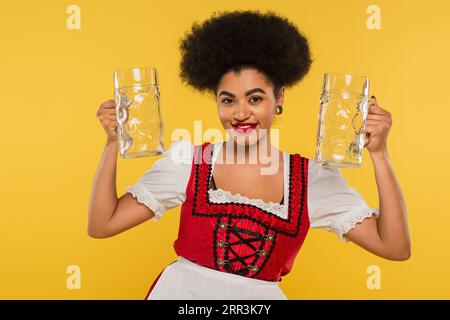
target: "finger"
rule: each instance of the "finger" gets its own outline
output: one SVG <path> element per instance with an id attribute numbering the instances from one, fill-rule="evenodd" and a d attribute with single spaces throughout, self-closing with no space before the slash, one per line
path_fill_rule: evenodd
<path id="1" fill-rule="evenodd" d="M 109 100 L 101 104 L 101 107 L 104 109 L 110 109 L 115 108 L 115 101 L 113 100 Z"/>
<path id="2" fill-rule="evenodd" d="M 378 103 L 375 97 L 373 95 L 372 97 L 369 101 L 369 107 L 374 106 L 372 105 L 377 106 L 379 107 Z"/>
<path id="3" fill-rule="evenodd" d="M 384 109 L 383 109 L 376 104 L 375 102 L 371 102 L 369 105 L 369 111 L 368 113 L 374 114 L 385 115 L 387 114 Z"/>
<path id="4" fill-rule="evenodd" d="M 371 113 L 367 114 L 367 115 L 366 119 L 375 120 L 380 120 L 382 121 L 386 119 L 386 115 L 374 114 Z"/>
<path id="5" fill-rule="evenodd" d="M 365 123 L 367 124 L 365 125 L 372 125 L 384 128 L 389 128 L 392 126 L 392 122 L 390 118 L 387 118 L 383 120 L 369 119 L 367 119 Z"/>
<path id="6" fill-rule="evenodd" d="M 381 107 L 374 96 L 373 95 L 371 99 L 369 102 L 369 113 L 379 114 L 384 115 L 390 115 L 390 113 L 386 110 Z"/>
<path id="7" fill-rule="evenodd" d="M 369 121 L 371 122 L 366 122 L 365 128 L 367 129 L 368 128 L 379 128 L 383 125 L 381 123 L 374 121 L 376 122 L 372 121 Z"/>
<path id="8" fill-rule="evenodd" d="M 373 104 L 372 103 L 378 104 L 377 101 L 376 97 L 373 95 L 372 95 L 370 100 L 369 103 L 369 104 Z"/>
<path id="9" fill-rule="evenodd" d="M 112 121 L 105 121 L 105 125 L 110 129 L 114 129 L 117 125 L 117 123 Z"/>
<path id="10" fill-rule="evenodd" d="M 116 113 L 115 109 L 106 109 L 105 112 L 107 115 L 116 115 Z"/>
<path id="11" fill-rule="evenodd" d="M 106 119 L 113 121 L 117 121 L 117 119 L 115 115 L 106 115 L 105 118 Z"/>
<path id="12" fill-rule="evenodd" d="M 369 133 L 373 136 L 375 136 L 381 133 L 382 131 L 382 129 L 377 125 L 367 125 L 364 130 L 364 131 Z"/>
<path id="13" fill-rule="evenodd" d="M 385 110 L 378 106 L 374 105 L 370 105 L 369 107 L 368 114 L 374 114 L 387 116 L 389 113 L 385 111 Z"/>
<path id="14" fill-rule="evenodd" d="M 98 119 L 102 120 L 117 121 L 117 117 L 114 115 L 104 114 L 98 117 L 100 118 Z"/>
<path id="15" fill-rule="evenodd" d="M 366 121 L 366 125 L 372 125 L 379 126 L 384 124 L 386 122 L 382 120 L 367 119 Z"/>

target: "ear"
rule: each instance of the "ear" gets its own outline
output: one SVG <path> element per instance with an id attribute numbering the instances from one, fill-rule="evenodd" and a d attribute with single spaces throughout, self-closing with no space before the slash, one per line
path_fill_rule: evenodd
<path id="1" fill-rule="evenodd" d="M 280 92 L 279 96 L 276 102 L 277 105 L 284 105 L 284 96 L 285 88 L 283 87 L 281 87 L 279 92 Z"/>

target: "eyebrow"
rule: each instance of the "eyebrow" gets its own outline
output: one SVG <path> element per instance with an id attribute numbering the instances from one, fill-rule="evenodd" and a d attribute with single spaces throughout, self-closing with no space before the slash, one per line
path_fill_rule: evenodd
<path id="1" fill-rule="evenodd" d="M 246 96 L 250 95 L 255 92 L 260 92 L 266 94 L 266 92 L 260 88 L 255 88 L 246 92 L 245 95 Z M 233 97 L 235 97 L 235 95 L 227 91 L 221 91 L 218 96 L 223 95 L 227 95 Z"/>

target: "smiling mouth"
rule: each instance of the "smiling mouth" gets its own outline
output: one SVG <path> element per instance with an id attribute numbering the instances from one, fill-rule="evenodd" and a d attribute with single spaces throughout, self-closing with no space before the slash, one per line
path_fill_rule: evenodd
<path id="1" fill-rule="evenodd" d="M 243 123 L 239 124 L 233 124 L 234 131 L 238 133 L 245 133 L 255 129 L 257 125 L 256 123 Z"/>

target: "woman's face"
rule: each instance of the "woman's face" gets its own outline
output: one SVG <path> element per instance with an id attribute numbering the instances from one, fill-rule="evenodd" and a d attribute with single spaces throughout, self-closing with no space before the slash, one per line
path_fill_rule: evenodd
<path id="1" fill-rule="evenodd" d="M 277 105 L 283 105 L 284 99 L 284 88 L 281 89 L 281 93 L 278 99 L 275 98 L 272 85 L 267 80 L 263 74 L 254 69 L 242 69 L 239 74 L 232 71 L 225 74 L 220 81 L 216 93 L 216 99 L 218 108 L 218 112 L 221 123 L 224 128 L 231 136 L 237 144 L 251 145 L 269 137 L 270 129 L 274 119 Z"/>

